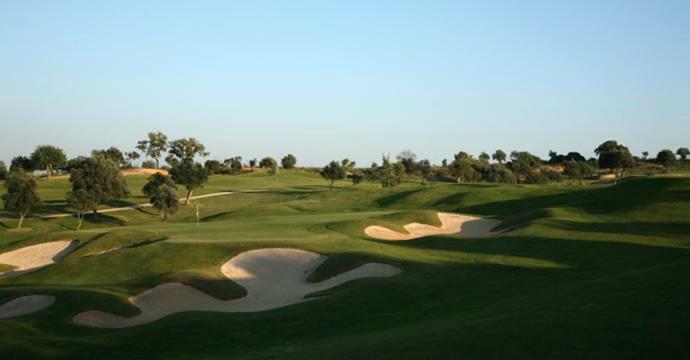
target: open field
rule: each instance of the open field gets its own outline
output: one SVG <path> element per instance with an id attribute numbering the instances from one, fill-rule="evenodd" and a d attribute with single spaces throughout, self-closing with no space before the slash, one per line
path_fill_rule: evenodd
<path id="1" fill-rule="evenodd" d="M 56 263 L 19 276 L 0 278 L 0 305 L 25 295 L 53 295 L 56 301 L 38 312 L 0 320 L 0 351 L 4 358 L 81 358 L 118 359 L 144 357 L 170 358 L 393 359 L 455 358 L 547 359 L 680 358 L 690 355 L 690 260 L 690 178 L 682 176 L 629 177 L 614 185 L 517 185 L 432 183 L 424 187 L 413 181 L 396 188 L 382 189 L 372 183 L 338 183 L 332 192 L 316 172 L 284 171 L 275 180 L 259 173 L 236 176 L 213 176 L 197 195 L 233 190 L 231 195 L 196 200 L 201 216 L 197 225 L 195 205 L 182 208 L 168 223 L 162 223 L 154 210 L 140 209 L 100 215 L 96 221 L 87 216 L 83 229 L 77 233 L 75 218 L 26 220 L 26 231 L 13 231 L 15 220 L 0 220 L 0 254 L 49 241 L 79 240 L 79 246 Z M 247 289 L 224 274 L 222 266 L 245 251 L 268 248 L 299 249 L 327 256 L 303 273 L 309 284 L 323 282 L 368 263 L 386 264 L 402 271 L 392 276 L 363 278 L 306 295 L 311 301 L 255 312 L 179 312 L 142 325 L 117 329 L 104 329 L 74 324 L 74 315 L 94 310 L 131 318 L 140 311 L 127 299 L 164 283 L 182 283 L 218 300 L 229 301 L 247 296 Z M 365 235 L 365 227 L 376 225 L 400 232 L 411 222 L 440 226 L 438 211 L 499 219 L 502 232 L 490 237 L 465 237 L 449 234 L 404 241 L 375 240 Z M 65 212 L 64 194 L 70 189 L 67 179 L 39 180 L 39 192 L 45 204 L 37 213 L 48 214 Z M 148 201 L 140 192 L 146 177 L 129 175 L 126 180 L 133 195 L 106 207 L 128 206 Z M 12 216 L 0 209 L 0 218 Z M 0 272 L 14 268 L 0 266 Z"/>

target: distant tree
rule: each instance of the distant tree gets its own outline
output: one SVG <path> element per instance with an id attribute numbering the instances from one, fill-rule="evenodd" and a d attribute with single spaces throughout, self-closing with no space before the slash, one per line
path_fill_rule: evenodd
<path id="1" fill-rule="evenodd" d="M 681 159 L 681 160 L 685 161 L 690 153 L 690 149 L 689 149 L 686 147 L 680 147 L 676 152 L 676 153 Z"/>
<path id="2" fill-rule="evenodd" d="M 595 172 L 595 170 L 589 163 L 585 161 L 581 161 L 569 160 L 564 163 L 564 169 L 563 174 L 567 177 L 573 181 L 581 182 L 586 177 L 592 176 Z"/>
<path id="3" fill-rule="evenodd" d="M 146 160 L 142 162 L 141 167 L 147 169 L 154 169 L 158 167 L 158 165 L 152 160 Z"/>
<path id="4" fill-rule="evenodd" d="M 648 151 L 644 151 L 642 152 L 643 158 L 643 160 L 647 160 L 649 155 L 649 152 Z"/>
<path id="5" fill-rule="evenodd" d="M 422 178 L 422 185 L 425 185 L 428 177 L 432 174 L 433 169 L 431 164 L 429 160 L 425 159 L 420 161 L 416 164 L 416 165 L 419 172 Z"/>
<path id="6" fill-rule="evenodd" d="M 449 169 L 451 175 L 456 178 L 456 182 L 459 183 L 478 180 L 480 177 L 480 175 L 473 166 L 474 160 L 467 153 L 461 152 L 455 156 L 455 160 L 450 164 Z"/>
<path id="7" fill-rule="evenodd" d="M 442 167 L 446 167 L 448 166 L 448 162 L 447 159 L 444 158 L 442 161 L 441 167 L 442 165 Z"/>
<path id="8" fill-rule="evenodd" d="M 271 165 L 267 167 L 267 174 L 272 177 L 275 178 L 277 178 L 278 172 L 278 167 L 276 162 L 274 160 L 274 162 L 270 164 Z"/>
<path id="9" fill-rule="evenodd" d="M 19 218 L 17 228 L 20 229 L 26 216 L 34 209 L 41 205 L 41 201 L 36 191 L 36 182 L 33 177 L 20 170 L 10 173 L 5 183 L 6 193 L 2 195 L 2 199 L 5 209 L 17 213 Z"/>
<path id="10" fill-rule="evenodd" d="M 378 178 L 384 188 L 394 187 L 402 183 L 405 173 L 405 169 L 403 164 L 399 162 L 393 163 L 388 156 L 382 156 L 382 164 L 378 170 Z"/>
<path id="11" fill-rule="evenodd" d="M 215 160 L 208 160 L 203 164 L 206 169 L 209 175 L 213 175 L 218 174 L 221 172 L 221 164 L 219 161 Z"/>
<path id="12" fill-rule="evenodd" d="M 66 167 L 66 170 L 71 173 L 73 171 L 77 169 L 82 166 L 83 162 L 87 160 L 88 158 L 83 156 L 79 156 L 75 158 L 73 158 L 68 160 Z"/>
<path id="13" fill-rule="evenodd" d="M 611 171 L 617 171 L 619 176 L 625 169 L 634 167 L 634 160 L 628 148 L 620 144 L 613 140 L 610 140 L 603 143 L 595 149 L 595 153 L 599 156 L 598 164 L 600 169 L 608 169 Z"/>
<path id="14" fill-rule="evenodd" d="M 160 168 L 159 159 L 167 150 L 168 148 L 167 136 L 160 132 L 149 132 L 147 139 L 139 141 L 136 147 L 140 151 L 147 156 L 155 160 L 156 168 Z"/>
<path id="15" fill-rule="evenodd" d="M 124 167 L 128 164 L 126 163 L 124 155 L 120 150 L 115 147 L 111 147 L 106 150 L 92 150 L 92 156 L 101 156 L 111 161 L 112 161 L 120 167 Z"/>
<path id="16" fill-rule="evenodd" d="M 148 178 L 147 182 L 142 189 L 142 192 L 149 198 L 156 194 L 161 186 L 166 185 L 172 188 L 176 189 L 176 185 L 174 181 L 171 176 L 160 174 L 162 173 L 155 173 Z"/>
<path id="17" fill-rule="evenodd" d="M 272 167 L 276 165 L 276 160 L 270 157 L 265 157 L 260 161 L 259 166 L 259 167 L 263 168 L 267 168 L 265 169 Z"/>
<path id="18" fill-rule="evenodd" d="M 96 217 L 98 205 L 112 200 L 118 200 L 130 194 L 125 180 L 115 163 L 104 157 L 97 156 L 84 159 L 79 166 L 70 173 L 70 181 L 72 185 L 72 191 L 68 195 L 68 201 L 71 193 L 83 200 L 89 199 L 94 216 Z"/>
<path id="19" fill-rule="evenodd" d="M 676 160 L 677 160 L 675 155 L 672 151 L 668 149 L 664 149 L 658 153 L 656 158 L 656 162 L 664 166 L 666 172 L 669 172 L 671 167 L 675 164 Z"/>
<path id="20" fill-rule="evenodd" d="M 346 173 L 340 162 L 333 160 L 320 171 L 320 175 L 329 182 L 329 190 L 332 190 L 335 180 L 341 180 L 345 178 Z"/>
<path id="21" fill-rule="evenodd" d="M 483 153 L 480 153 L 479 157 L 478 157 L 481 162 L 488 164 L 491 158 L 486 152 L 481 152 Z"/>
<path id="22" fill-rule="evenodd" d="M 502 164 L 506 161 L 507 157 L 506 153 L 503 151 L 499 149 L 497 150 L 496 150 L 492 156 L 492 158 L 500 164 Z"/>
<path id="23" fill-rule="evenodd" d="M 168 153 L 169 155 L 165 161 L 173 167 L 183 160 L 188 159 L 193 160 L 197 155 L 202 156 L 208 156 L 209 153 L 205 151 L 205 146 L 195 138 L 192 137 L 188 138 L 184 138 L 175 140 L 169 143 Z"/>
<path id="24" fill-rule="evenodd" d="M 178 211 L 179 201 L 176 188 L 164 183 L 157 190 L 150 198 L 150 201 L 154 208 L 158 209 L 162 220 L 162 222 L 167 222 L 168 218 Z"/>
<path id="25" fill-rule="evenodd" d="M 342 160 L 341 161 L 341 166 L 343 169 L 346 175 L 354 170 L 356 166 L 356 162 L 350 160 L 346 158 Z"/>
<path id="26" fill-rule="evenodd" d="M 541 165 L 542 161 L 536 156 L 528 152 L 524 151 L 512 151 L 511 154 L 511 160 L 509 166 L 513 173 L 520 177 L 525 178 L 532 173 Z"/>
<path id="27" fill-rule="evenodd" d="M 2 161 L 0 161 L 0 180 L 6 180 L 8 175 L 8 171 L 6 166 L 4 162 Z"/>
<path id="28" fill-rule="evenodd" d="M 396 158 L 398 162 L 402 164 L 405 168 L 405 173 L 409 175 L 415 174 L 418 171 L 417 166 L 417 155 L 410 150 L 404 150 L 398 154 Z"/>
<path id="29" fill-rule="evenodd" d="M 31 159 L 27 157 L 21 156 L 16 156 L 11 160 L 9 172 L 20 171 L 29 172 L 35 169 Z"/>
<path id="30" fill-rule="evenodd" d="M 17 229 L 21 229 L 24 220 L 29 213 L 34 209 L 41 206 L 41 201 L 36 190 L 36 180 L 31 176 L 20 170 L 10 173 L 5 184 L 7 191 L 2 197 L 2 201 L 5 209 L 17 213 L 19 220 L 17 224 Z"/>
<path id="31" fill-rule="evenodd" d="M 490 182 L 510 184 L 514 184 L 518 181 L 512 171 L 505 166 L 500 164 L 492 164 L 487 170 L 485 175 L 485 179 Z"/>
<path id="32" fill-rule="evenodd" d="M 140 154 L 137 152 L 135 151 L 131 151 L 133 152 L 127 152 L 125 153 L 126 161 L 126 167 L 132 168 L 133 166 L 134 168 L 133 162 L 140 158 Z"/>
<path id="33" fill-rule="evenodd" d="M 285 169 L 291 169 L 295 167 L 297 162 L 297 160 L 295 156 L 291 154 L 287 155 L 281 159 L 281 166 Z"/>
<path id="34" fill-rule="evenodd" d="M 242 157 L 240 156 L 236 156 L 231 158 L 225 159 L 224 164 L 225 168 L 223 172 L 231 175 L 235 175 L 240 174 L 240 173 L 242 169 Z"/>
<path id="35" fill-rule="evenodd" d="M 92 195 L 87 190 L 82 188 L 75 191 L 68 192 L 67 197 L 68 206 L 74 211 L 77 219 L 77 226 L 76 230 L 79 231 L 82 226 L 84 218 L 87 213 L 91 211 L 98 206 L 98 204 Z"/>
<path id="36" fill-rule="evenodd" d="M 64 167 L 66 164 L 67 159 L 63 150 L 57 147 L 50 145 L 39 145 L 34 151 L 31 156 L 31 161 L 34 167 L 46 170 L 49 180 L 52 176 L 53 170 L 57 168 Z"/>
<path id="37" fill-rule="evenodd" d="M 257 159 L 252 159 L 250 160 L 249 161 L 249 165 L 251 169 L 255 168 L 257 165 Z"/>
<path id="38" fill-rule="evenodd" d="M 361 171 L 357 170 L 356 171 L 352 173 L 351 178 L 353 185 L 357 185 L 363 181 L 364 177 L 363 173 Z"/>
<path id="39" fill-rule="evenodd" d="M 195 162 L 192 158 L 184 158 L 173 166 L 170 171 L 171 177 L 176 184 L 183 186 L 188 190 L 185 199 L 185 205 L 189 204 L 193 190 L 200 188 L 208 181 L 208 173 L 204 167 L 200 164 Z"/>

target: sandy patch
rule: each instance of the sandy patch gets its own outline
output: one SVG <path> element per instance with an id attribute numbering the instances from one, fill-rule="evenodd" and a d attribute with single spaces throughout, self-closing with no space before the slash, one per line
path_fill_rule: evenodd
<path id="1" fill-rule="evenodd" d="M 47 295 L 31 295 L 27 296 L 23 296 L 9 301 L 1 305 L 0 306 L 0 319 L 6 318 L 10 318 L 32 313 L 42 310 L 52 305 L 55 301 L 55 297 Z"/>
<path id="2" fill-rule="evenodd" d="M 121 171 L 122 175 L 125 176 L 148 175 L 152 175 L 157 173 L 161 173 L 163 175 L 168 175 L 169 171 L 165 169 L 140 168 L 134 168 L 130 169 L 125 169 Z"/>
<path id="3" fill-rule="evenodd" d="M 391 265 L 376 263 L 369 263 L 319 283 L 308 282 L 307 278 L 328 257 L 315 253 L 297 249 L 262 249 L 245 252 L 231 259 L 222 265 L 221 270 L 224 275 L 244 287 L 248 291 L 245 298 L 222 301 L 210 296 L 190 286 L 178 283 L 165 283 L 157 286 L 129 299 L 130 302 L 141 310 L 141 314 L 133 317 L 123 317 L 99 311 L 89 311 L 76 315 L 73 320 L 79 324 L 95 327 L 118 328 L 133 326 L 152 322 L 174 313 L 193 311 L 236 312 L 255 312 L 278 308 L 306 301 L 305 295 L 331 288 L 349 281 L 370 277 L 388 277 L 400 273 L 399 269 Z"/>
<path id="4" fill-rule="evenodd" d="M 43 267 L 56 263 L 76 248 L 78 241 L 63 240 L 44 243 L 25 247 L 12 251 L 0 254 L 0 264 L 10 265 L 16 267 L 12 271 L 0 273 L 0 275 L 9 276 L 18 275 L 36 270 Z"/>
<path id="5" fill-rule="evenodd" d="M 452 234 L 456 234 L 463 237 L 487 237 L 497 234 L 491 230 L 500 224 L 500 220 L 492 219 L 485 219 L 466 215 L 447 213 L 437 213 L 442 225 L 438 227 L 426 224 L 415 223 L 411 223 L 404 225 L 404 229 L 409 233 L 403 233 L 380 226 L 368 226 L 364 231 L 367 236 L 378 239 L 399 241 L 404 240 L 410 240 L 433 235 Z"/>

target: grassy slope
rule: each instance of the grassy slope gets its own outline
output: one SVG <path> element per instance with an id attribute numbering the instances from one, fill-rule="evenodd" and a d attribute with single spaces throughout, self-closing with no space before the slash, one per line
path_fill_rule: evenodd
<path id="1" fill-rule="evenodd" d="M 184 209 L 168 224 L 160 224 L 153 212 L 135 211 L 113 215 L 110 223 L 90 222 L 81 233 L 73 232 L 73 220 L 29 221 L 32 232 L 14 233 L 0 229 L 0 250 L 51 239 L 78 238 L 83 246 L 58 264 L 22 277 L 0 280 L 0 302 L 25 293 L 45 292 L 57 295 L 56 305 L 44 311 L 12 320 L 0 320 L 0 353 L 27 356 L 123 358 L 154 352 L 157 357 L 180 358 L 214 357 L 227 358 L 430 358 L 669 358 L 690 352 L 686 336 L 690 327 L 690 284 L 685 280 L 690 274 L 690 178 L 633 178 L 612 187 L 550 185 L 546 186 L 507 186 L 438 184 L 424 188 L 415 186 L 386 190 L 369 185 L 326 191 L 315 174 L 286 173 L 276 182 L 255 174 L 236 177 L 214 177 L 204 191 L 269 188 L 269 192 L 200 200 L 202 220 L 198 227 L 193 209 Z M 405 271 L 395 278 L 362 280 L 324 292 L 331 295 L 312 302 L 266 312 L 243 314 L 191 313 L 175 315 L 149 325 L 119 330 L 94 330 L 70 324 L 69 320 L 77 311 L 100 309 L 123 314 L 136 313 L 125 298 L 164 281 L 182 281 L 223 299 L 243 296 L 243 289 L 223 279 L 218 266 L 243 250 L 269 246 L 296 247 L 332 255 L 309 279 L 317 282 L 367 261 L 378 261 L 398 265 Z M 440 236 L 411 242 L 395 243 L 370 240 L 361 233 L 364 225 L 377 223 L 397 227 L 411 220 L 436 222 L 432 209 L 498 216 L 516 230 L 492 239 L 461 239 Z M 83 256 L 117 246 L 132 246 L 126 250 L 94 256 Z"/>

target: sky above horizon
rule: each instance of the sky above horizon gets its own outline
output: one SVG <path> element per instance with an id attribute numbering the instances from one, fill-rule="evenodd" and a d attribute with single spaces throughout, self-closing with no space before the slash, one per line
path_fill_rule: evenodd
<path id="1" fill-rule="evenodd" d="M 163 131 L 170 138 L 197 137 L 218 161 L 239 154 L 245 159 L 296 154 L 299 165 L 314 166 L 346 157 L 365 165 L 406 149 L 437 164 L 461 150 L 471 153 L 523 150 L 545 157 L 550 149 L 563 153 L 579 151 L 588 157 L 599 143 L 612 138 L 628 146 L 636 154 L 690 146 L 690 1 L 236 1 L 6 1 L 0 2 L 0 161 L 29 154 L 37 144 L 53 144 L 64 148 L 70 158 L 113 145 L 128 152 L 150 131 Z"/>

